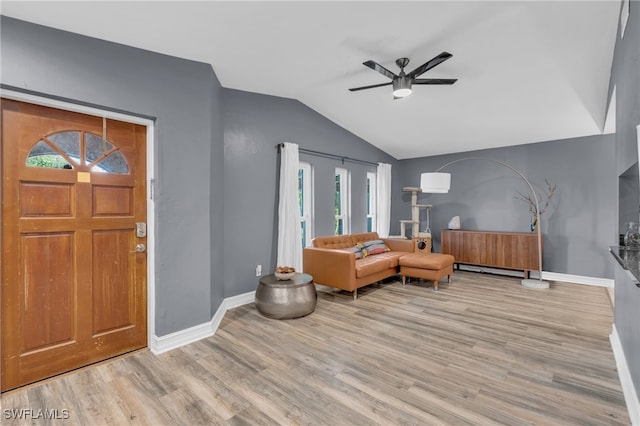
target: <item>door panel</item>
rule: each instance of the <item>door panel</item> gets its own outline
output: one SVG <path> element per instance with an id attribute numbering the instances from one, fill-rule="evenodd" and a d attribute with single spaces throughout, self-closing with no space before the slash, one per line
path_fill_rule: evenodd
<path id="1" fill-rule="evenodd" d="M 94 308 L 93 313 L 94 335 L 129 326 L 133 323 L 131 316 L 134 311 L 135 300 L 131 291 L 133 277 L 131 273 L 130 256 L 129 252 L 135 237 L 131 230 L 111 230 L 109 231 L 98 231 L 93 233 L 93 253 L 99 254 L 93 258 L 93 300 Z M 113 253 L 108 257 L 103 257 L 99 253 Z"/>
<path id="2" fill-rule="evenodd" d="M 1 390 L 6 390 L 146 346 L 146 253 L 134 251 L 137 244 L 146 244 L 146 238 L 137 237 L 135 231 L 136 222 L 146 222 L 146 178 L 145 159 L 146 130 L 144 126 L 2 99 L 2 210 L 1 293 L 2 322 L 1 351 Z"/>
<path id="3" fill-rule="evenodd" d="M 24 353 L 73 340 L 73 310 L 74 291 L 72 267 L 73 263 L 73 235 L 69 233 L 55 234 L 24 235 L 21 239 L 24 284 L 23 323 L 23 340 L 22 349 Z"/>
<path id="4" fill-rule="evenodd" d="M 33 217 L 46 216 L 72 216 L 72 208 L 75 203 L 73 199 L 73 189 L 71 185 L 67 184 L 53 184 L 38 182 L 23 182 L 20 186 L 20 201 L 21 209 L 20 216 L 23 217 L 35 216 Z"/>
<path id="5" fill-rule="evenodd" d="M 93 185 L 93 216 L 132 216 L 133 212 L 133 188 L 112 187 Z"/>

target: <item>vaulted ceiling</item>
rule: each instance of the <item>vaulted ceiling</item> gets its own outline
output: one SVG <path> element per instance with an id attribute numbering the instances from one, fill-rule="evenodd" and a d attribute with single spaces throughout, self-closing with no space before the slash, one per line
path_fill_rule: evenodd
<path id="1" fill-rule="evenodd" d="M 172 2 L 167 1 L 115 2 L 2 1 L 0 10 L 3 15 L 131 46 L 211 64 L 224 87 L 296 99 L 398 159 L 410 158 L 598 134 L 603 132 L 607 107 L 608 87 L 620 10 L 620 1 L 475 1 L 343 1 L 225 2 L 220 1 Z M 410 97 L 394 101 L 391 86 L 350 93 L 347 88 L 387 82 L 386 78 L 361 64 L 368 59 L 398 73 L 395 58 L 409 57 L 409 71 L 444 51 L 452 53 L 453 57 L 424 74 L 423 78 L 458 78 L 454 86 L 416 85 Z"/>

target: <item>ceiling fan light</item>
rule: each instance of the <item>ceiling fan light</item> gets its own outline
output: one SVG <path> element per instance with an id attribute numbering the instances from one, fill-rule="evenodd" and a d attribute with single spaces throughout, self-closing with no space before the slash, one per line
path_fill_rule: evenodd
<path id="1" fill-rule="evenodd" d="M 406 97 L 412 93 L 411 84 L 411 80 L 405 77 L 401 77 L 393 81 L 393 93 L 395 97 L 400 98 Z"/>
<path id="2" fill-rule="evenodd" d="M 411 94 L 412 92 L 412 90 L 408 88 L 402 88 L 400 89 L 395 89 L 393 93 L 395 97 L 403 98 Z"/>

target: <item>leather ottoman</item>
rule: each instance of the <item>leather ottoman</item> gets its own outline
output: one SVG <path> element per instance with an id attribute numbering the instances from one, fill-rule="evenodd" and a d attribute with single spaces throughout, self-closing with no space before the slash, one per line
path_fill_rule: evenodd
<path id="1" fill-rule="evenodd" d="M 399 262 L 403 285 L 405 284 L 407 276 L 425 279 L 434 281 L 434 290 L 438 291 L 438 280 L 446 276 L 448 277 L 448 282 L 451 282 L 451 276 L 453 272 L 453 265 L 455 260 L 452 255 L 445 254 L 431 253 L 427 254 L 423 253 L 412 253 L 400 257 Z"/>

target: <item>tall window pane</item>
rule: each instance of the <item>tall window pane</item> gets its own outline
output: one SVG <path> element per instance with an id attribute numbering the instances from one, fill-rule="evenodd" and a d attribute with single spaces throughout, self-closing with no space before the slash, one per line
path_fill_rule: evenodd
<path id="1" fill-rule="evenodd" d="M 302 239 L 302 246 L 306 247 L 311 244 L 312 238 L 312 226 L 313 222 L 312 213 L 312 202 L 313 198 L 312 189 L 312 171 L 310 163 L 300 162 L 299 164 L 298 177 L 298 195 L 301 231 Z"/>
<path id="2" fill-rule="evenodd" d="M 376 231 L 376 174 L 368 171 L 367 176 L 366 190 L 367 192 L 366 196 L 367 200 L 367 231 L 369 232 Z"/>
<path id="3" fill-rule="evenodd" d="M 349 233 L 349 184 L 348 177 L 349 179 L 348 171 L 345 169 L 337 168 L 335 175 L 335 234 L 340 235 Z"/>
<path id="4" fill-rule="evenodd" d="M 305 200 L 304 188 L 305 178 L 304 173 L 305 175 L 303 168 L 298 169 L 298 193 L 299 209 L 299 213 L 302 218 L 304 215 L 304 198 Z"/>

